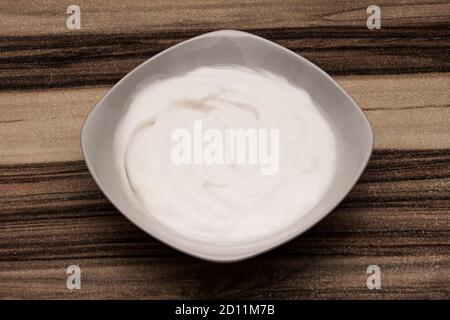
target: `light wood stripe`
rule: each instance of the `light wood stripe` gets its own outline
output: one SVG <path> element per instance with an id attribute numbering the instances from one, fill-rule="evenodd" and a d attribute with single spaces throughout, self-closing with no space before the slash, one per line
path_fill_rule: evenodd
<path id="1" fill-rule="evenodd" d="M 388 75 L 376 77 L 360 76 L 336 77 L 337 81 L 349 92 L 363 109 L 371 123 L 375 132 L 375 149 L 417 149 L 450 148 L 450 132 L 448 128 L 450 121 L 450 73 L 445 74 L 407 75 Z M 99 99 L 109 90 L 106 86 L 99 88 L 89 88 L 19 92 L 7 92 L 0 95 L 0 134 L 2 138 L 0 142 L 0 163 L 29 163 L 82 160 L 79 138 L 81 126 L 87 114 Z"/>
<path id="2" fill-rule="evenodd" d="M 366 29 L 367 7 L 372 3 L 362 0 L 343 0 L 331 4 L 326 0 L 290 0 L 286 1 L 252 0 L 241 1 L 235 0 L 212 0 L 207 2 L 200 0 L 182 2 L 175 0 L 136 0 L 130 3 L 118 0 L 79 0 L 75 3 L 81 7 L 82 19 L 82 31 L 88 33 L 102 33 L 107 34 L 129 32 L 205 30 L 213 28 L 253 29 L 270 28 L 275 29 L 297 27 L 332 26 L 354 26 Z M 0 35 L 12 36 L 25 35 L 75 33 L 66 28 L 66 9 L 74 1 L 47 0 L 37 5 L 26 5 L 21 1 L 7 0 L 0 3 Z M 447 1 L 425 0 L 404 0 L 400 2 L 393 0 L 379 0 L 375 3 L 382 8 L 383 27 L 426 27 L 431 24 L 447 24 L 450 17 L 450 5 Z"/>

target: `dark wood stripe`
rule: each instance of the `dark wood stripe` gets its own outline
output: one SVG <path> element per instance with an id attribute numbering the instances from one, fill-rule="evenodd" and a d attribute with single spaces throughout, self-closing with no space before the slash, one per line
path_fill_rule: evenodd
<path id="1" fill-rule="evenodd" d="M 410 179 L 417 180 L 444 178 L 450 178 L 450 149 L 411 150 L 383 149 L 374 150 L 368 165 L 364 173 L 360 179 L 359 183 L 370 182 L 401 181 Z M 90 176 L 84 161 L 70 161 L 68 162 L 32 163 L 26 164 L 0 164 L 0 184 L 34 182 L 48 182 L 60 179 L 69 179 Z"/>
<path id="2" fill-rule="evenodd" d="M 0 90 L 16 90 L 107 85 L 115 83 L 135 67 L 157 53 L 181 41 L 208 31 L 204 29 L 175 32 L 169 32 L 122 34 L 84 34 L 80 32 L 75 34 L 25 36 L 21 37 L 0 37 Z M 274 41 L 307 58 L 332 75 L 366 75 L 434 72 L 450 72 L 450 25 L 441 23 L 421 28 L 389 28 L 373 31 L 358 27 L 330 27 L 263 29 L 252 29 L 248 31 Z"/>
<path id="3" fill-rule="evenodd" d="M 305 234 L 276 249 L 256 258 L 233 264 L 212 264 L 186 256 L 150 237 L 126 220 L 105 198 L 98 189 L 82 161 L 20 165 L 0 165 L 0 298 L 40 298 L 44 297 L 63 298 L 204 298 L 332 298 L 336 296 L 350 298 L 432 298 L 449 299 L 450 292 L 450 149 L 436 150 L 375 150 L 368 166 L 359 182 L 342 204 L 325 219 Z M 82 267 L 82 290 L 67 291 L 65 267 L 76 263 Z M 369 264 L 378 264 L 382 270 L 382 290 L 375 293 L 365 287 L 367 276 L 366 269 Z"/>
<path id="4" fill-rule="evenodd" d="M 403 254 L 426 250 L 438 253 L 450 253 L 447 246 L 450 242 L 450 149 L 419 151 L 376 150 L 358 184 L 341 205 L 326 219 L 305 235 L 275 251 L 271 255 L 297 254 L 345 254 L 358 255 L 369 251 L 373 254 Z M 96 187 L 82 161 L 56 163 L 0 166 L 1 177 L 0 210 L 0 249 L 1 261 L 12 261 L 33 259 L 64 258 L 68 255 L 73 258 L 109 256 L 152 255 L 154 250 L 181 257 L 182 255 L 153 240 L 122 217 Z M 378 248 L 371 248 L 371 241 L 380 242 Z M 77 246 L 74 250 L 65 250 L 69 246 Z"/>

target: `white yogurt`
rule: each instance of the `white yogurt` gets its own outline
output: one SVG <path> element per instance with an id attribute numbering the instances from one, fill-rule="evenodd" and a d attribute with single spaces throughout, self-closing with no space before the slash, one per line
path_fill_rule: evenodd
<path id="1" fill-rule="evenodd" d="M 177 77 L 151 82 L 140 87 L 130 102 L 127 111 L 118 126 L 114 142 L 116 162 L 123 174 L 124 181 L 129 187 L 129 197 L 141 207 L 142 211 L 183 236 L 201 241 L 218 244 L 249 242 L 283 230 L 313 209 L 319 202 L 329 187 L 336 170 L 336 139 L 329 124 L 317 108 L 307 92 L 289 83 L 286 79 L 268 72 L 236 66 L 213 66 L 198 68 Z M 175 164 L 170 157 L 175 143 L 171 138 L 173 131 L 182 128 L 192 130 L 193 124 L 200 122 L 204 128 L 229 129 L 278 129 L 279 135 L 278 173 L 267 175 L 261 174 L 261 164 Z"/>

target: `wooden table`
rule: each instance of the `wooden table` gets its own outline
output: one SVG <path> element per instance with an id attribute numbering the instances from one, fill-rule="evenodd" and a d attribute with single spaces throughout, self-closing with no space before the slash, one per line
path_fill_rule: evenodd
<path id="1" fill-rule="evenodd" d="M 450 3 L 446 1 L 332 1 L 319 0 L 271 1 L 246 1 L 224 0 L 201 1 L 137 0 L 130 4 L 126 1 L 29 1 L 1 0 L 0 8 L 0 298 L 320 298 L 450 298 Z M 375 149 L 367 169 L 357 185 L 343 203 L 312 230 L 279 248 L 256 258 L 233 264 L 217 264 L 200 261 L 180 253 L 153 239 L 126 220 L 103 196 L 87 171 L 80 149 L 79 133 L 85 116 L 114 83 L 139 64 L 159 52 L 181 41 L 208 31 L 225 28 L 240 29 L 268 38 L 309 59 L 333 76 L 362 107 L 375 131 Z M 81 7 L 81 30 L 67 30 L 65 9 L 74 2 Z M 382 30 L 368 30 L 366 7 L 373 2 L 381 7 Z M 80 265 L 82 273 L 82 290 L 68 290 L 66 268 L 70 265 Z M 379 265 L 382 275 L 382 290 L 368 290 L 366 268 L 372 264 Z"/>

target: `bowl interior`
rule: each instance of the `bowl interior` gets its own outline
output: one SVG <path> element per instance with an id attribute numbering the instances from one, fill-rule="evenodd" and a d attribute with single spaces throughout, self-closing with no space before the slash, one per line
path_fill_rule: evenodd
<path id="1" fill-rule="evenodd" d="M 304 232 L 324 217 L 341 201 L 354 185 L 364 169 L 372 151 L 373 137 L 370 125 L 360 109 L 345 91 L 329 76 L 314 64 L 292 52 L 274 43 L 254 35 L 239 31 L 225 30 L 210 33 L 191 39 L 170 48 L 146 61 L 131 72 L 120 81 L 102 98 L 89 115 L 84 124 L 81 135 L 82 148 L 89 170 L 102 191 L 117 208 L 130 220 L 146 232 L 173 247 L 194 256 L 213 261 L 233 261 L 250 257 L 274 247 Z M 170 77 L 193 69 L 197 67 L 218 64 L 235 64 L 253 68 L 262 68 L 283 76 L 293 83 L 307 90 L 329 121 L 337 137 L 337 172 L 325 197 L 312 211 L 292 225 L 276 235 L 255 242 L 238 245 L 219 246 L 181 237 L 176 233 L 158 222 L 146 216 L 126 197 L 113 156 L 113 139 L 116 127 L 123 113 L 130 95 L 135 92 L 137 86 L 152 77 Z"/>

